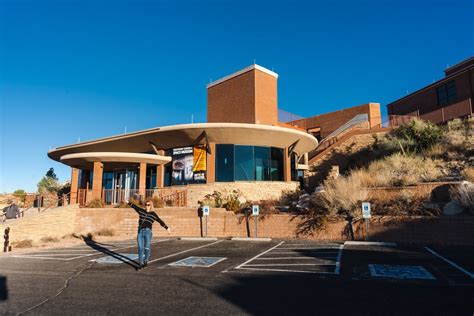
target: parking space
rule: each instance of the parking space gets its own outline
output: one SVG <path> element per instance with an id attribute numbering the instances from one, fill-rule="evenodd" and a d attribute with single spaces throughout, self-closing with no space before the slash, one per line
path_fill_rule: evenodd
<path id="1" fill-rule="evenodd" d="M 25 253 L 12 255 L 11 257 L 15 258 L 62 261 L 69 261 L 78 259 L 82 259 L 94 256 L 103 255 L 105 248 L 107 251 L 114 252 L 136 248 L 137 242 L 133 240 L 129 240 L 127 241 L 109 243 L 102 243 L 90 241 L 84 244 L 65 248 L 54 248 L 29 252 Z M 152 241 L 152 244 L 164 242 L 169 239 L 160 239 Z"/>
<path id="2" fill-rule="evenodd" d="M 342 256 L 343 244 L 331 243 L 314 243 L 288 242 L 282 241 L 276 245 L 258 254 L 234 268 L 238 270 L 276 272 L 297 273 L 339 274 L 340 268 L 340 261 Z"/>

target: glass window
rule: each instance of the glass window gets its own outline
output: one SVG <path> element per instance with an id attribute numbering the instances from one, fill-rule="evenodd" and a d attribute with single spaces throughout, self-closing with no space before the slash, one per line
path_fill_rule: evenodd
<path id="1" fill-rule="evenodd" d="M 235 149 L 235 175 L 234 179 L 237 181 L 251 181 L 255 180 L 254 157 L 254 146 L 235 146 L 234 151 Z"/>
<path id="2" fill-rule="evenodd" d="M 456 86 L 455 81 L 451 81 L 439 87 L 436 89 L 437 93 L 438 105 L 442 106 L 450 104 L 456 102 L 457 95 L 456 90 Z"/>
<path id="3" fill-rule="evenodd" d="M 152 167 L 147 167 L 146 178 L 146 189 L 154 189 L 156 186 L 156 171 L 157 167 L 155 166 L 150 166 Z"/>
<path id="4" fill-rule="evenodd" d="M 283 181 L 283 160 L 284 150 L 279 148 L 276 148 L 272 147 L 271 150 L 271 157 L 270 176 L 272 181 Z"/>
<path id="5" fill-rule="evenodd" d="M 102 184 L 104 189 L 113 189 L 113 172 L 104 172 L 103 175 L 103 180 Z"/>
<path id="6" fill-rule="evenodd" d="M 234 181 L 234 145 L 222 144 L 217 144 L 216 147 L 216 181 L 221 182 L 229 182 Z"/>
<path id="7" fill-rule="evenodd" d="M 260 181 L 267 181 L 271 180 L 270 173 L 270 167 L 271 151 L 270 147 L 255 147 L 255 152 L 254 156 L 255 160 L 255 180 Z"/>
<path id="8" fill-rule="evenodd" d="M 298 179 L 298 170 L 296 169 L 297 157 L 295 153 L 291 154 L 291 180 L 293 181 L 297 181 Z"/>

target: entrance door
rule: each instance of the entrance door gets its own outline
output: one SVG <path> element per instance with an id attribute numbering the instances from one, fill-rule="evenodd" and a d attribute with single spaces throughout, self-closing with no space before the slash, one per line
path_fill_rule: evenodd
<path id="1" fill-rule="evenodd" d="M 113 202 L 115 204 L 120 203 L 126 200 L 129 200 L 132 195 L 136 189 L 137 181 L 137 172 L 133 170 L 126 169 L 124 170 L 118 170 L 114 171 L 114 184 L 113 182 L 114 187 Z"/>

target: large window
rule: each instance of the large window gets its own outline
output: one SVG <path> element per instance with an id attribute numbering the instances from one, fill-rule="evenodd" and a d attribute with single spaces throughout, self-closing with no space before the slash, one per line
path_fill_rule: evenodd
<path id="1" fill-rule="evenodd" d="M 255 176 L 254 153 L 254 146 L 234 146 L 235 168 L 235 172 L 234 176 L 236 181 L 250 181 L 255 180 Z"/>
<path id="2" fill-rule="evenodd" d="M 283 149 L 268 147 L 246 146 L 223 144 L 218 144 L 216 147 L 216 181 L 221 182 L 244 181 L 283 181 Z"/>
<path id="3" fill-rule="evenodd" d="M 216 145 L 216 181 L 221 182 L 225 182 L 234 181 L 234 145 Z"/>
<path id="4" fill-rule="evenodd" d="M 438 105 L 443 106 L 453 103 L 456 101 L 456 86 L 455 81 L 451 81 L 437 88 L 437 93 Z"/>

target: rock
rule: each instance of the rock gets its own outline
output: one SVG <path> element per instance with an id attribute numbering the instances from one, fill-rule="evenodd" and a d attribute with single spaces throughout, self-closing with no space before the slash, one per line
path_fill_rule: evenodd
<path id="1" fill-rule="evenodd" d="M 441 212 L 441 208 L 439 204 L 435 203 L 425 202 L 423 202 L 423 206 L 425 209 L 439 211 L 437 212 Z"/>
<path id="2" fill-rule="evenodd" d="M 455 201 L 451 201 L 444 206 L 443 210 L 443 214 L 446 215 L 455 215 L 460 213 L 464 211 L 464 208 Z"/>

